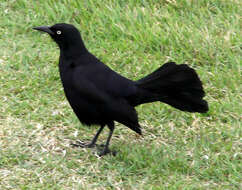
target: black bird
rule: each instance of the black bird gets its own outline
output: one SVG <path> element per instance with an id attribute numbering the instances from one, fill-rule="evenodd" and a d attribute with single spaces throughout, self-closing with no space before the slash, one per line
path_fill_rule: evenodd
<path id="1" fill-rule="evenodd" d="M 60 75 L 66 97 L 80 122 L 87 125 L 100 125 L 100 128 L 90 143 L 85 143 L 79 142 L 78 146 L 85 147 L 94 147 L 99 135 L 107 124 L 110 131 L 105 145 L 103 149 L 99 154 L 101 156 L 110 153 L 109 147 L 109 143 L 115 127 L 114 120 L 128 127 L 132 130 L 141 135 L 141 128 L 139 124 L 135 107 L 141 104 L 158 101 L 163 102 L 183 111 L 204 113 L 208 111 L 208 104 L 203 98 L 205 95 L 201 82 L 195 70 L 184 64 L 178 65 L 173 62 L 166 63 L 150 74 L 140 80 L 134 81 L 127 79 L 109 68 L 87 50 L 79 32 L 73 25 L 62 23 L 51 26 L 43 26 L 32 28 L 34 29 L 48 33 L 51 37 L 58 45 L 60 49 L 59 67 Z"/>

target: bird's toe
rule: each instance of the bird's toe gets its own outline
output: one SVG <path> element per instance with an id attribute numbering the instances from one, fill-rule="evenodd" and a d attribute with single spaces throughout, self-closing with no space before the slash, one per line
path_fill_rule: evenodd
<path id="1" fill-rule="evenodd" d="M 101 157 L 105 155 L 109 154 L 113 156 L 116 156 L 117 152 L 116 151 L 112 151 L 109 149 L 104 149 L 106 148 L 98 150 L 97 154 L 100 158 Z"/>
<path id="2" fill-rule="evenodd" d="M 85 142 L 78 140 L 74 143 L 71 143 L 71 145 L 75 147 L 88 148 L 92 148 L 96 146 L 97 145 L 89 142 Z"/>

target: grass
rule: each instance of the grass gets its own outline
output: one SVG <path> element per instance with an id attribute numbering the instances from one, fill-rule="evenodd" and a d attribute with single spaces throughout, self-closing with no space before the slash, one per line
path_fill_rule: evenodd
<path id="1" fill-rule="evenodd" d="M 26 0 L 1 0 L 0 5 L 0 80 L 0 189 L 103 189 L 230 189 L 241 189 L 241 161 L 241 76 L 240 72 L 241 60 L 241 2 L 237 0 L 163 0 L 105 0 L 101 1 L 87 0 L 80 1 Z M 110 147 L 119 151 L 116 157 L 108 156 L 97 158 L 92 150 L 73 148 L 69 144 L 77 139 L 91 139 L 98 128 L 88 128 L 80 124 L 64 97 L 57 66 L 58 62 L 59 50 L 47 35 L 41 35 L 30 28 L 35 26 L 50 25 L 60 22 L 72 23 L 79 28 L 88 49 L 114 70 L 134 80 L 146 75 L 169 60 L 188 64 L 198 71 L 207 93 L 206 98 L 210 106 L 210 111 L 205 114 L 195 114 L 185 113 L 160 103 L 143 105 L 137 108 L 141 124 L 143 128 L 144 138 L 140 138 L 127 128 L 118 124 Z M 104 142 L 109 130 L 105 130 L 98 142 Z"/>

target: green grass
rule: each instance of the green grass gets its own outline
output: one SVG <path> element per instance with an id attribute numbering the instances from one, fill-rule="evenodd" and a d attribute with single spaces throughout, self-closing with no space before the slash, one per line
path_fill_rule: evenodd
<path id="1" fill-rule="evenodd" d="M 167 1 L 157 0 L 85 0 L 81 1 L 67 0 L 56 1 L 52 0 L 0 0 L 0 7 L 0 148 L 0 189 L 64 189 L 150 189 L 154 190 L 163 189 L 240 189 L 242 172 L 241 155 L 241 76 L 240 72 L 241 60 L 241 20 L 242 5 L 239 0 L 171 0 Z M 184 113 L 164 104 L 158 103 L 143 105 L 137 109 L 145 138 L 139 138 L 130 129 L 118 124 L 110 147 L 119 151 L 116 157 L 108 156 L 97 158 L 92 150 L 73 148 L 69 144 L 77 139 L 91 139 L 98 127 L 88 128 L 80 124 L 64 97 L 57 66 L 58 62 L 59 50 L 50 37 L 32 30 L 33 26 L 51 25 L 59 22 L 71 23 L 79 28 L 88 49 L 114 70 L 131 79 L 137 79 L 151 72 L 169 60 L 187 64 L 196 69 L 200 76 L 207 94 L 205 99 L 209 102 L 210 110 L 207 114 L 196 114 Z M 107 129 L 101 136 L 99 142 L 104 142 L 108 133 Z"/>

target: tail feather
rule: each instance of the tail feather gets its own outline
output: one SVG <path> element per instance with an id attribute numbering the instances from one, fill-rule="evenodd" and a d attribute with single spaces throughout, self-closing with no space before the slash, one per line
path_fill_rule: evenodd
<path id="1" fill-rule="evenodd" d="M 194 112 L 198 112 L 203 113 L 208 111 L 208 104 L 203 98 L 205 95 L 202 85 L 202 83 L 194 69 L 190 68 L 188 65 L 184 64 L 178 65 L 173 62 L 168 62 L 152 73 L 141 79 L 136 82 L 136 84 L 141 91 L 138 104 L 156 101 L 160 101 L 168 104 L 174 107 L 183 111 Z"/>

